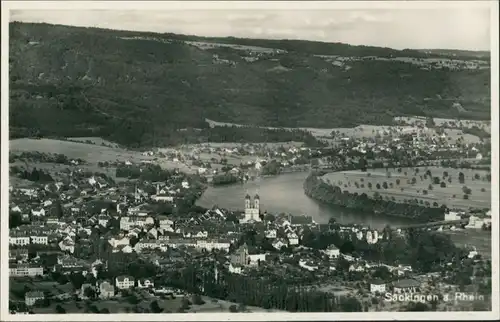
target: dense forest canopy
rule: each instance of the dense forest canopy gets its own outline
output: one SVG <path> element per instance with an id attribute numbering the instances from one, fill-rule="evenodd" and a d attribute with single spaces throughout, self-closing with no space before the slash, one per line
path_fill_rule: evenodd
<path id="1" fill-rule="evenodd" d="M 400 61 L 369 59 L 348 62 L 349 69 L 339 67 L 316 55 L 332 55 L 366 57 L 404 57 L 424 58 L 430 55 L 416 51 L 303 41 L 205 38 L 167 34 L 145 33 L 27 23 L 10 23 L 10 128 L 12 137 L 35 136 L 98 136 L 131 146 L 175 144 L 193 140 L 199 136 L 198 132 L 182 133 L 181 129 L 204 129 L 203 137 L 220 137 L 220 130 L 210 130 L 204 118 L 253 125 L 284 127 L 349 127 L 361 124 L 390 124 L 394 116 L 411 115 L 490 119 L 490 69 L 469 70 L 423 69 L 416 65 Z M 284 49 L 283 53 L 254 54 L 231 48 L 214 48 L 205 50 L 186 42 L 190 40 Z M 246 138 L 245 130 L 231 129 L 235 136 Z M 251 62 L 244 59 L 253 55 L 257 59 Z M 452 103 L 460 103 L 463 108 L 458 109 Z M 141 36 L 155 39 L 130 39 Z M 269 134 L 261 133 L 253 136 L 264 136 Z"/>

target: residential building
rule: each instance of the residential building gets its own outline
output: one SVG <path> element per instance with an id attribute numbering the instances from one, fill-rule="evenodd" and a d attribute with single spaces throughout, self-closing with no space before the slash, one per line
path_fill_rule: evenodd
<path id="1" fill-rule="evenodd" d="M 329 245 L 325 251 L 325 254 L 331 258 L 338 258 L 340 255 L 340 251 L 335 245 L 331 244 L 332 245 Z"/>
<path id="2" fill-rule="evenodd" d="M 245 244 L 241 246 L 235 251 L 235 253 L 230 256 L 230 262 L 233 264 L 237 265 L 244 266 L 248 265 L 250 260 L 248 252 L 248 246 Z"/>
<path id="3" fill-rule="evenodd" d="M 463 213 L 450 211 L 446 213 L 445 214 L 445 221 L 451 221 L 460 220 Z"/>
<path id="4" fill-rule="evenodd" d="M 26 246 L 30 244 L 30 238 L 28 234 L 22 231 L 13 231 L 11 230 L 9 234 L 9 244 L 11 245 L 22 246 Z"/>
<path id="5" fill-rule="evenodd" d="M 48 236 L 46 235 L 31 235 L 31 243 L 34 244 L 44 245 L 48 245 Z"/>
<path id="6" fill-rule="evenodd" d="M 135 286 L 135 279 L 131 276 L 120 276 L 115 279 L 115 284 L 117 288 L 121 290 L 125 289 L 129 289 Z"/>
<path id="7" fill-rule="evenodd" d="M 373 293 L 379 293 L 381 294 L 386 292 L 386 283 L 380 280 L 372 280 L 370 284 L 370 292 Z"/>
<path id="8" fill-rule="evenodd" d="M 287 233 L 287 238 L 290 245 L 298 245 L 299 243 L 299 239 L 296 233 L 292 232 L 288 234 Z"/>
<path id="9" fill-rule="evenodd" d="M 41 266 L 26 264 L 14 264 L 10 266 L 9 267 L 9 276 L 13 277 L 30 276 L 44 276 L 43 267 Z"/>
<path id="10" fill-rule="evenodd" d="M 30 291 L 25 294 L 25 302 L 28 307 L 32 306 L 39 300 L 44 300 L 45 298 L 45 296 L 43 292 L 39 291 Z"/>
<path id="11" fill-rule="evenodd" d="M 404 279 L 406 280 L 401 280 L 394 283 L 393 282 L 393 287 L 394 293 L 414 293 L 418 291 L 420 287 L 420 283 L 417 281 L 413 279 Z"/>
<path id="12" fill-rule="evenodd" d="M 114 286 L 109 283 L 108 281 L 105 281 L 101 283 L 99 287 L 99 297 L 102 299 L 106 299 L 114 297 L 115 293 L 115 291 Z"/>
<path id="13" fill-rule="evenodd" d="M 139 279 L 138 282 L 138 288 L 142 288 L 140 289 L 147 288 L 154 288 L 154 282 L 152 280 L 148 279 Z"/>
<path id="14" fill-rule="evenodd" d="M 20 249 L 9 249 L 9 261 L 14 261 L 20 263 L 20 262 L 24 262 L 28 260 L 28 249 L 24 248 Z"/>

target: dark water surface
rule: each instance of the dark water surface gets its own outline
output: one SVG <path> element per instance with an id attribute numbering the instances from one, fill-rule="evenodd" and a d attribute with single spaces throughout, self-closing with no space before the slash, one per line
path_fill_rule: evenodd
<path id="1" fill-rule="evenodd" d="M 214 187 L 209 187 L 198 201 L 197 204 L 204 207 L 211 207 L 214 205 L 224 208 L 234 210 L 244 210 L 244 197 L 248 193 L 252 196 L 258 193 L 260 197 L 261 209 L 262 212 L 266 211 L 273 214 L 284 213 L 289 213 L 293 215 L 304 215 L 312 216 L 315 221 L 319 223 L 327 223 L 329 219 L 333 217 L 341 224 L 360 224 L 378 229 L 382 228 L 388 224 L 394 227 L 401 225 L 409 224 L 414 222 L 408 219 L 395 217 L 390 217 L 380 214 L 379 215 L 362 213 L 335 206 L 327 205 L 318 202 L 306 196 L 303 190 L 303 184 L 308 174 L 307 172 L 296 172 L 278 176 L 258 179 L 254 181 L 250 181 L 244 184 Z"/>

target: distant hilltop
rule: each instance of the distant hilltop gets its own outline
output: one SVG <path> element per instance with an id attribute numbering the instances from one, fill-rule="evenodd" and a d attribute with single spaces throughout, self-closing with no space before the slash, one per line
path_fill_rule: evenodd
<path id="1" fill-rule="evenodd" d="M 205 139 L 210 140 L 210 128 L 205 118 L 229 123 L 246 124 L 282 128 L 310 127 L 315 128 L 354 127 L 360 124 L 390 125 L 394 117 L 410 115 L 483 120 L 490 119 L 490 59 L 461 52 L 452 52 L 448 55 L 441 50 L 431 52 L 295 40 L 274 40 L 202 37 L 15 22 L 10 24 L 10 129 L 12 137 L 38 136 L 49 137 L 98 137 L 125 145 L 139 146 L 177 142 L 196 141 L 200 132 L 184 132 L 179 129 L 204 129 Z"/>

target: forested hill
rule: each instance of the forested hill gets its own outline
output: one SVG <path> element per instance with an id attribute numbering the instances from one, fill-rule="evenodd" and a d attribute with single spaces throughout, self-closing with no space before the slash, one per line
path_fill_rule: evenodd
<path id="1" fill-rule="evenodd" d="M 398 51 L 392 49 L 301 41 L 281 41 L 226 38 L 222 39 L 73 27 L 43 24 L 10 23 L 10 128 L 12 136 L 26 136 L 35 132 L 44 136 L 98 136 L 126 144 L 140 144 L 154 140 L 162 142 L 177 142 L 180 136 L 178 129 L 191 128 L 208 128 L 204 118 L 225 122 L 283 127 L 347 127 L 359 124 L 389 124 L 393 116 L 412 115 L 490 119 L 490 70 L 487 62 L 466 58 L 453 61 L 412 50 Z"/>

